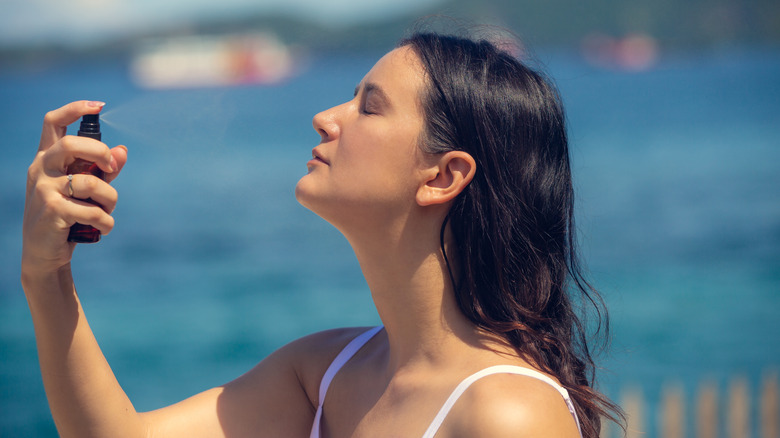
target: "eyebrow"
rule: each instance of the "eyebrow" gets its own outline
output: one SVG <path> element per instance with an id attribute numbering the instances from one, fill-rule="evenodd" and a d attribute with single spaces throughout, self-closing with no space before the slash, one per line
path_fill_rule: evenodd
<path id="1" fill-rule="evenodd" d="M 390 100 L 387 94 L 382 87 L 375 83 L 371 82 L 364 83 L 365 96 L 372 92 L 381 100 L 383 105 L 389 106 Z M 360 88 L 361 84 L 358 84 L 355 89 L 354 94 L 356 97 Z"/>

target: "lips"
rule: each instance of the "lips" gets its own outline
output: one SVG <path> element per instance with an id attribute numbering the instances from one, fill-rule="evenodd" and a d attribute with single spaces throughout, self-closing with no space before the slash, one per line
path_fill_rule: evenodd
<path id="1" fill-rule="evenodd" d="M 322 162 L 326 164 L 329 164 L 328 160 L 325 159 L 319 151 L 316 148 L 312 150 L 312 156 L 314 160 L 317 160 Z"/>

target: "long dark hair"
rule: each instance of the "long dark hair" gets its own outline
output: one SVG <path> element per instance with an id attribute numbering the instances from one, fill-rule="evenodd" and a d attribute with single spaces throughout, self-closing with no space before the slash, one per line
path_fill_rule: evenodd
<path id="1" fill-rule="evenodd" d="M 489 42 L 429 33 L 416 33 L 398 45 L 411 47 L 420 58 L 427 75 L 427 87 L 421 99 L 426 121 L 420 147 L 427 153 L 435 154 L 456 150 L 468 152 L 477 164 L 477 171 L 471 183 L 454 201 L 441 230 L 442 247 L 461 311 L 478 327 L 501 336 L 511 343 L 521 356 L 529 358 L 543 370 L 557 377 L 574 401 L 585 437 L 598 437 L 600 429 L 600 416 L 620 419 L 620 409 L 593 388 L 595 369 L 584 321 L 575 310 L 578 304 L 592 305 L 598 322 L 597 330 L 608 331 L 607 313 L 600 296 L 584 278 L 577 257 L 573 210 L 573 191 L 564 113 L 559 93 L 547 78 Z M 447 224 L 453 240 L 445 252 L 444 238 Z"/>

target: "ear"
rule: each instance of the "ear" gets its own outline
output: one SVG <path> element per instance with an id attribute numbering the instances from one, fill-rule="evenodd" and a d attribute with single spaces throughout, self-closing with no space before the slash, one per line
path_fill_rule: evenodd
<path id="1" fill-rule="evenodd" d="M 425 206 L 448 203 L 464 190 L 472 180 L 476 171 L 476 163 L 471 155 L 462 151 L 451 151 L 440 156 L 437 162 L 426 170 L 426 177 L 418 189 L 416 196 L 417 205 Z"/>

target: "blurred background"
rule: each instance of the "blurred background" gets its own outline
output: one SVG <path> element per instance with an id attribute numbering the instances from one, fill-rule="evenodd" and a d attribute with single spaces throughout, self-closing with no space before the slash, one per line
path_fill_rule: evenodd
<path id="1" fill-rule="evenodd" d="M 375 324 L 379 321 L 352 251 L 338 232 L 294 201 L 293 188 L 320 137 L 310 128 L 313 114 L 351 98 L 354 87 L 371 66 L 422 18 L 438 14 L 466 21 L 422 20 L 438 28 L 459 29 L 466 23 L 503 27 L 516 37 L 516 52 L 550 74 L 560 87 L 568 113 L 578 207 L 578 230 L 590 277 L 604 295 L 611 314 L 611 344 L 599 358 L 599 388 L 633 410 L 632 429 L 650 437 L 664 434 L 663 414 L 669 394 L 677 394 L 686 436 L 694 436 L 694 415 L 705 392 L 719 412 L 730 409 L 735 392 L 745 397 L 745 436 L 762 437 L 760 405 L 769 399 L 769 417 L 777 421 L 777 395 L 768 390 L 780 364 L 780 5 L 770 0 L 669 1 L 635 2 L 408 0 L 355 1 L 271 0 L 176 1 L 124 0 L 4 0 L 0 17 L 0 198 L 0 437 L 56 436 L 40 378 L 32 324 L 18 277 L 26 170 L 35 153 L 44 112 L 81 98 L 107 101 L 102 117 L 104 143 L 128 145 L 130 161 L 115 185 L 120 193 L 116 229 L 99 244 L 77 247 L 73 270 L 91 325 L 118 378 L 139 410 L 155 409 L 235 378 L 279 346 L 306 333 L 338 326 Z M 724 414 L 714 420 L 720 428 L 737 421 Z"/>

